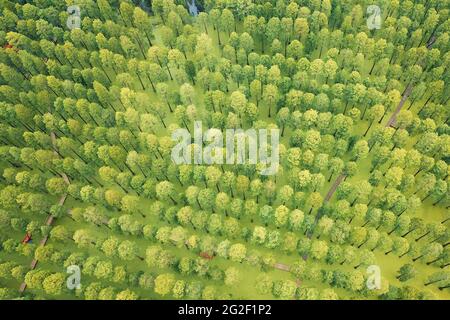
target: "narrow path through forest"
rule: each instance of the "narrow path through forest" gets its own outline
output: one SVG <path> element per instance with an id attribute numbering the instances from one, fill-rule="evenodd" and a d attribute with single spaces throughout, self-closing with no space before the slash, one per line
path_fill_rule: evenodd
<path id="1" fill-rule="evenodd" d="M 405 89 L 401 99 L 397 107 L 394 111 L 384 127 L 389 127 L 395 125 L 397 115 L 402 109 L 404 104 L 408 98 L 411 93 L 413 88 L 413 84 L 408 84 L 407 88 Z M 328 202 L 331 198 L 338 187 L 345 179 L 347 177 L 343 174 L 340 174 L 330 188 L 323 202 Z M 426 45 L 427 49 L 431 49 L 432 46 L 435 40 L 434 36 L 432 36 Z M 316 215 L 316 223 L 318 219 Z"/>
<path id="2" fill-rule="evenodd" d="M 386 127 L 390 127 L 395 125 L 397 114 L 401 111 L 404 104 L 408 98 L 412 91 L 413 86 L 411 85 L 413 84 L 409 84 L 405 90 L 403 95 L 397 107 L 389 119 L 386 124 Z"/>
<path id="3" fill-rule="evenodd" d="M 55 154 L 59 156 L 58 150 L 57 149 L 56 136 L 54 132 L 51 132 L 50 135 L 54 152 Z M 63 206 L 67 198 L 68 194 L 67 193 L 63 195 L 62 195 L 58 203 L 61 206 Z M 47 218 L 46 222 L 46 226 L 52 226 L 52 225 L 54 221 L 54 217 L 51 215 Z M 48 234 L 41 239 L 39 246 L 45 246 L 49 238 Z M 30 265 L 30 270 L 34 270 L 38 264 L 38 260 L 34 258 L 33 259 Z M 24 282 L 20 285 L 19 290 L 19 294 L 23 294 L 27 287 L 26 283 Z M 67 184 L 70 184 L 70 181 L 68 177 L 65 173 L 60 173 L 61 176 Z"/>
<path id="4" fill-rule="evenodd" d="M 403 93 L 402 97 L 399 103 L 384 127 L 390 127 L 395 125 L 397 115 L 402 109 L 405 103 L 409 97 L 413 88 L 413 84 L 409 83 Z M 324 199 L 324 203 L 329 202 L 339 186 L 347 177 L 344 173 L 341 173 L 336 179 L 328 191 Z M 275 263 L 273 268 L 284 271 L 288 271 L 291 269 L 288 265 L 281 263 Z M 308 238 L 311 239 L 314 230 L 320 218 L 320 214 L 319 213 L 315 215 L 315 219 L 312 230 L 307 235 Z M 428 41 L 426 45 L 427 50 L 431 48 L 435 41 L 435 37 L 432 35 Z M 302 257 L 304 261 L 307 261 L 309 255 L 303 255 Z"/>

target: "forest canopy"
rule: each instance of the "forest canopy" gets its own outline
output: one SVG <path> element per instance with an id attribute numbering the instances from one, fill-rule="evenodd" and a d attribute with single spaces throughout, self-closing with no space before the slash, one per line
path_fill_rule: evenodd
<path id="1" fill-rule="evenodd" d="M 423 0 L 406 1 L 306 0 L 197 0 L 194 7 L 183 0 L 42 0 L 20 1 L 0 0 L 0 300 L 18 299 L 147 300 L 170 299 L 273 299 L 326 300 L 349 299 L 450 299 L 450 177 L 449 1 Z M 205 129 L 225 130 L 279 132 L 277 174 L 262 175 L 263 163 L 175 163 L 171 155 L 177 143 L 172 136 L 178 129 L 187 133 L 189 157 L 206 146 L 203 139 L 195 141 L 195 123 L 201 121 Z"/>

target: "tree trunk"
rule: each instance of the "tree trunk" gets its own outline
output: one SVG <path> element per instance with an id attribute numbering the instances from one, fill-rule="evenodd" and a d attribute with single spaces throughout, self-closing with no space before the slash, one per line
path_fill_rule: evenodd
<path id="1" fill-rule="evenodd" d="M 440 198 L 440 199 L 433 203 L 433 206 L 435 206 L 445 198 L 445 194 L 444 196 Z"/>
<path id="2" fill-rule="evenodd" d="M 402 237 L 406 237 L 407 235 L 415 230 L 415 228 L 410 230 L 409 231 L 401 236 Z"/>
<path id="3" fill-rule="evenodd" d="M 220 28 L 216 27 L 217 33 L 219 47 L 221 44 L 221 42 L 219 29 Z"/>
<path id="4" fill-rule="evenodd" d="M 438 258 L 426 263 L 428 265 L 429 265 L 442 259 L 443 258 L 439 257 Z"/>
<path id="5" fill-rule="evenodd" d="M 388 235 L 390 235 L 399 227 L 397 226 L 389 232 L 388 231 Z"/>
<path id="6" fill-rule="evenodd" d="M 409 253 L 409 249 L 408 251 L 399 256 L 399 258 L 401 258 L 407 254 Z"/>
<path id="7" fill-rule="evenodd" d="M 369 73 L 371 75 L 376 64 L 376 61 L 378 60 L 375 59 L 373 64 Z"/>
<path id="8" fill-rule="evenodd" d="M 430 231 L 427 232 L 423 235 L 416 239 L 415 240 L 417 243 L 419 241 L 430 233 Z"/>
<path id="9" fill-rule="evenodd" d="M 424 108 L 428 103 L 432 97 L 431 95 L 426 101 L 422 107 L 420 109 L 418 113 L 419 115 L 421 113 Z"/>
<path id="10" fill-rule="evenodd" d="M 370 129 L 374 121 L 372 121 L 368 127 L 364 134 L 364 138 L 366 136 Z"/>
<path id="11" fill-rule="evenodd" d="M 427 199 L 432 195 L 432 192 L 429 192 L 421 201 L 423 202 Z"/>
<path id="12" fill-rule="evenodd" d="M 328 180 L 328 182 L 330 182 L 334 173 L 333 171 L 332 171 Z"/>
<path id="13" fill-rule="evenodd" d="M 423 284 L 425 285 L 423 286 L 427 286 L 434 283 L 441 281 L 441 279 L 437 280 L 431 281 Z"/>

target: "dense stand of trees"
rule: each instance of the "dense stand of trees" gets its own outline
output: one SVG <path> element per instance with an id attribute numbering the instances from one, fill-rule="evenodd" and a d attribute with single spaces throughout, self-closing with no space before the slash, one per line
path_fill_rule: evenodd
<path id="1" fill-rule="evenodd" d="M 386 299 L 430 299 L 449 287 L 449 125 L 449 11 L 444 4 L 424 1 L 385 2 L 382 30 L 368 31 L 362 4 L 338 1 L 204 1 L 198 18 L 190 17 L 182 1 L 152 0 L 150 13 L 129 1 L 82 0 L 81 29 L 68 30 L 65 2 L 47 0 L 24 4 L 2 1 L 0 20 L 0 145 L 2 172 L 0 180 L 0 298 L 18 298 L 19 292 L 3 283 L 26 283 L 25 298 L 72 295 L 86 299 L 132 299 L 158 297 L 218 299 L 241 298 L 234 287 L 244 275 L 241 263 L 261 271 L 255 282 L 258 294 L 285 299 L 337 299 L 341 288 L 349 296 L 379 297 Z M 193 122 L 200 119 L 213 128 L 279 128 L 281 132 L 280 167 L 276 176 L 260 176 L 256 165 L 175 165 L 171 160 L 172 132 L 179 127 L 193 132 Z M 367 290 L 365 267 L 376 263 L 382 255 L 398 266 L 397 280 L 384 277 L 381 290 Z M 290 280 L 273 281 L 267 273 L 287 256 L 295 256 L 299 262 L 289 266 Z M 67 291 L 65 267 L 78 264 L 82 270 L 83 288 L 74 292 Z M 41 263 L 33 270 L 11 258 L 23 255 Z M 420 287 L 408 284 L 426 264 L 434 271 L 420 276 Z M 326 197 L 330 185 L 339 177 L 335 192 Z M 319 291 L 311 284 L 322 282 L 330 288 Z M 33 235 L 33 243 L 20 243 L 25 234 Z M 63 205 L 57 203 L 64 194 L 71 198 Z M 49 236 L 49 243 L 42 247 L 38 240 Z M 51 226 L 46 223 L 49 216 L 56 220 Z M 233 264 L 224 268 L 225 259 Z"/>

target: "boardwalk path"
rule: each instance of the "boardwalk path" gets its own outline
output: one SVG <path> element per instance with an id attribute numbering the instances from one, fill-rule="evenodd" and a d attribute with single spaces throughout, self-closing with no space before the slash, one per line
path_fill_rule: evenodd
<path id="1" fill-rule="evenodd" d="M 398 105 L 386 123 L 385 127 L 395 126 L 397 116 L 402 109 L 404 105 L 411 93 L 413 88 L 413 84 L 409 84 L 404 91 L 401 99 Z M 341 183 L 345 180 L 347 176 L 342 172 L 336 179 L 328 191 L 324 199 L 324 203 L 329 202 L 332 197 Z M 290 267 L 287 265 L 280 263 L 276 263 L 273 268 L 284 271 L 289 271 Z M 426 45 L 427 49 L 431 49 L 432 46 L 435 40 L 436 39 L 432 36 Z M 314 224 L 316 226 L 320 218 L 320 214 L 316 214 Z M 311 239 L 313 231 L 312 231 L 307 234 L 307 238 Z M 301 258 L 306 261 L 309 256 L 305 255 Z M 311 229 L 314 230 L 314 227 Z"/>
<path id="2" fill-rule="evenodd" d="M 54 151 L 54 153 L 58 155 L 57 149 L 56 136 L 54 132 L 51 132 L 50 136 L 51 138 L 52 144 Z M 67 198 L 68 194 L 63 194 L 59 200 L 58 204 L 62 206 L 65 202 Z M 51 214 L 46 220 L 46 224 L 47 226 L 51 226 L 54 222 L 54 218 Z M 41 240 L 39 244 L 41 246 L 45 246 L 49 238 L 48 234 L 41 239 Z M 30 266 L 30 270 L 34 270 L 38 264 L 38 260 L 34 258 L 31 263 Z M 26 283 L 24 282 L 20 285 L 19 290 L 20 294 L 23 294 L 27 287 Z M 65 173 L 60 173 L 61 176 L 67 184 L 70 184 L 70 181 L 68 177 Z"/>
<path id="3" fill-rule="evenodd" d="M 385 127 L 395 126 L 397 116 L 402 109 L 404 105 L 411 93 L 413 88 L 413 84 L 409 84 L 404 91 L 401 99 L 397 107 L 394 111 L 389 119 L 386 124 Z M 346 176 L 342 174 L 337 177 L 337 179 L 330 188 L 324 200 L 327 203 L 332 197 L 334 193 L 340 184 L 345 180 Z M 435 40 L 432 36 L 426 46 L 430 50 Z M 316 217 L 316 223 L 317 221 L 317 215 Z"/>

